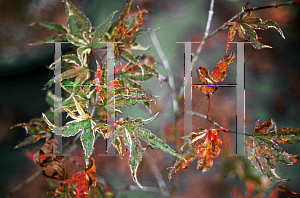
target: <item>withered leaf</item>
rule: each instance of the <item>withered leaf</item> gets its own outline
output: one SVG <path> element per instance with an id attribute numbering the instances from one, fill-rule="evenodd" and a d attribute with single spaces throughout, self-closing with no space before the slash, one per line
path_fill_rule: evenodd
<path id="1" fill-rule="evenodd" d="M 207 99 L 212 96 L 212 95 L 217 89 L 218 87 L 214 85 L 217 84 L 221 82 L 225 79 L 226 75 L 226 72 L 228 68 L 228 65 L 231 64 L 235 56 L 235 54 L 233 50 L 230 55 L 231 56 L 225 55 L 223 59 L 223 60 L 219 62 L 210 75 L 208 70 L 204 67 L 200 67 L 197 69 L 196 70 L 199 81 L 204 85 L 200 85 L 199 89 L 204 93 L 206 94 L 206 97 Z"/>
<path id="2" fill-rule="evenodd" d="M 185 158 L 183 159 L 178 158 L 174 164 L 171 168 L 171 169 L 168 176 L 169 180 L 170 180 L 172 176 L 176 171 L 180 169 L 180 168 L 185 169 L 188 167 L 188 162 L 192 161 L 198 156 L 197 169 L 199 169 L 203 172 L 207 171 L 208 170 L 212 167 L 213 163 L 213 158 L 215 158 L 219 155 L 221 148 L 222 142 L 220 138 L 218 136 L 218 132 L 216 129 L 206 130 L 208 129 L 204 129 L 200 132 L 196 132 L 198 133 L 192 132 L 191 135 L 187 138 L 189 138 L 189 142 L 182 146 L 180 150 L 181 150 L 180 154 Z"/>
<path id="3" fill-rule="evenodd" d="M 285 38 L 282 31 L 277 23 L 271 20 L 264 21 L 263 22 L 261 18 L 255 17 L 250 17 L 252 13 L 250 12 L 246 12 L 242 14 L 241 14 L 240 18 L 238 21 L 234 22 L 226 22 L 227 25 L 230 26 L 228 34 L 228 42 L 226 48 L 226 53 L 229 47 L 229 43 L 233 40 L 237 30 L 238 32 L 238 36 L 245 41 L 252 42 L 251 45 L 256 49 L 268 48 L 272 48 L 271 46 L 265 45 L 259 42 L 258 40 L 259 38 L 255 30 L 263 30 L 267 29 L 272 28 L 276 29 L 284 39 L 286 39 Z"/>
<path id="4" fill-rule="evenodd" d="M 253 167 L 258 170 L 264 174 L 270 179 L 276 182 L 283 181 L 287 181 L 286 179 L 282 179 L 275 173 L 276 165 L 276 161 L 286 165 L 292 165 L 298 161 L 299 157 L 287 153 L 277 144 L 292 143 L 300 140 L 300 129 L 287 128 L 285 129 L 276 129 L 274 123 L 270 117 L 269 119 L 259 126 L 258 125 L 259 121 L 256 122 L 253 132 L 253 136 L 248 137 L 245 141 L 247 155 L 250 162 Z M 275 130 L 270 131 L 274 126 Z"/>

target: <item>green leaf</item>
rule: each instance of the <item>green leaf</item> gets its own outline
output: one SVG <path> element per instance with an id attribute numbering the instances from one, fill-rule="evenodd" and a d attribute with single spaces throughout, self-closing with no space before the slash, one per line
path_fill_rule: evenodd
<path id="1" fill-rule="evenodd" d="M 156 148 L 169 153 L 174 156 L 181 157 L 181 156 L 177 154 L 174 150 L 170 148 L 170 146 L 166 144 L 159 138 L 149 130 L 144 128 L 138 127 L 133 129 L 134 131 L 138 136 L 140 138 L 147 143 L 148 146 L 153 149 Z"/>
<path id="2" fill-rule="evenodd" d="M 229 44 L 233 39 L 236 31 L 238 31 L 238 36 L 244 40 L 245 41 L 253 42 L 250 44 L 256 49 L 268 48 L 272 48 L 271 46 L 265 45 L 259 42 L 258 39 L 259 39 L 255 30 L 257 29 L 261 30 L 265 30 L 271 28 L 273 28 L 277 30 L 284 39 L 286 39 L 285 38 L 282 31 L 277 23 L 271 20 L 263 21 L 260 18 L 256 17 L 249 17 L 251 16 L 251 12 L 246 12 L 240 15 L 240 19 L 236 22 L 226 22 L 225 24 L 231 26 L 229 30 L 228 37 L 228 42 L 226 48 L 226 53 L 229 47 Z"/>
<path id="3" fill-rule="evenodd" d="M 115 147 L 117 147 L 116 143 L 117 138 L 122 139 L 124 144 L 128 148 L 130 153 L 129 156 L 129 163 L 133 179 L 139 187 L 142 187 L 137 180 L 136 174 L 138 166 L 142 159 L 142 153 L 144 149 L 142 147 L 139 139 L 145 141 L 151 149 L 157 148 L 169 153 L 173 155 L 181 158 L 181 155 L 178 154 L 166 144 L 162 140 L 152 133 L 147 129 L 140 127 L 141 126 L 151 122 L 157 115 L 157 114 L 152 117 L 146 120 L 140 118 L 134 119 L 128 117 L 125 121 L 121 118 L 115 122 L 116 129 L 108 143 L 109 146 L 113 143 Z"/>
<path id="4" fill-rule="evenodd" d="M 77 48 L 77 55 L 81 63 L 81 66 L 88 67 L 87 62 L 87 57 L 90 52 L 91 52 L 91 48 L 87 47 L 81 47 Z"/>
<path id="5" fill-rule="evenodd" d="M 264 174 L 270 179 L 276 182 L 288 181 L 280 178 L 275 172 L 276 166 L 276 161 L 286 165 L 292 165 L 298 161 L 299 157 L 286 153 L 278 144 L 278 143 L 282 144 L 287 143 L 293 143 L 300 140 L 300 129 L 295 129 L 291 128 L 275 130 L 276 131 L 269 131 L 276 126 L 270 117 L 269 119 L 259 126 L 258 125 L 258 120 L 255 124 L 253 132 L 253 136 L 248 137 L 245 141 L 247 155 L 250 162 L 253 167 L 258 170 Z"/>
<path id="6" fill-rule="evenodd" d="M 135 81 L 129 78 L 128 77 L 128 76 L 123 75 L 119 75 L 117 78 L 120 85 L 124 87 L 129 87 L 142 89 L 141 85 Z"/>
<path id="7" fill-rule="evenodd" d="M 122 43 L 126 44 L 131 42 L 131 41 L 136 39 L 136 38 L 142 34 L 146 33 L 147 32 L 154 31 L 152 30 L 144 29 L 146 30 L 141 30 L 137 31 L 129 37 L 123 40 L 122 39 Z"/>
<path id="8" fill-rule="evenodd" d="M 249 17 L 251 18 L 243 19 L 244 23 L 246 23 L 250 26 L 256 29 L 263 30 L 270 29 L 268 28 L 273 28 L 277 30 L 280 34 L 282 37 L 283 38 L 285 39 L 284 35 L 281 29 L 277 23 L 271 20 L 263 21 L 261 21 L 263 20 L 257 17 Z"/>
<path id="9" fill-rule="evenodd" d="M 129 162 L 128 160 L 131 169 L 132 177 L 133 179 L 140 188 L 142 188 L 141 184 L 138 182 L 137 177 L 136 175 L 138 166 L 142 159 L 142 149 L 140 141 L 138 140 L 136 136 L 128 131 L 127 127 L 124 128 L 123 140 L 125 145 L 129 150 L 130 153 L 129 158 Z"/>
<path id="10" fill-rule="evenodd" d="M 119 17 L 119 26 L 123 24 L 124 24 L 125 21 L 127 16 L 129 13 L 130 7 L 132 3 L 132 0 L 127 0 L 123 7 Z"/>
<path id="11" fill-rule="evenodd" d="M 69 41 L 70 42 L 74 45 L 77 46 L 82 47 L 86 47 L 88 45 L 87 42 L 82 39 L 76 37 L 70 34 L 67 34 L 66 37 Z"/>
<path id="12" fill-rule="evenodd" d="M 82 13 L 78 11 L 78 10 L 71 2 L 67 1 L 66 2 L 66 15 L 68 20 L 68 24 L 70 32 L 69 33 L 80 39 L 82 39 L 86 41 L 88 43 L 90 43 L 91 37 L 90 39 L 91 31 L 91 24 L 89 19 Z"/>
<path id="13" fill-rule="evenodd" d="M 37 142 L 40 138 L 43 138 L 47 136 L 30 136 L 26 138 L 25 139 L 25 140 L 20 143 L 13 148 L 16 149 L 27 145 L 33 143 Z"/>
<path id="14" fill-rule="evenodd" d="M 37 22 L 30 24 L 31 26 L 34 25 L 38 25 L 43 27 L 51 31 L 53 31 L 60 34 L 63 33 L 67 33 L 67 31 L 64 26 L 51 22 Z"/>
<path id="15" fill-rule="evenodd" d="M 62 56 L 61 61 L 72 64 L 72 65 L 79 66 L 81 65 L 81 63 L 77 56 L 74 54 L 66 54 L 68 55 L 64 55 Z M 51 67 L 55 65 L 56 63 L 60 61 L 60 60 L 58 60 L 54 62 L 49 66 Z"/>
<path id="16" fill-rule="evenodd" d="M 17 148 L 19 148 L 28 144 L 36 142 L 40 139 L 42 138 L 46 138 L 48 139 L 50 138 L 52 134 L 45 121 L 41 119 L 37 118 L 33 119 L 31 119 L 29 123 L 20 123 L 15 125 L 11 127 L 11 129 L 15 127 L 22 127 L 25 129 L 26 133 L 30 135 L 29 137 L 28 137 L 22 142 L 15 146 L 15 150 Z"/>
<path id="17" fill-rule="evenodd" d="M 95 130 L 94 128 L 96 124 L 94 122 L 90 117 L 88 113 L 84 112 L 77 101 L 76 100 L 74 96 L 72 96 L 73 99 L 75 103 L 79 115 L 74 114 L 73 112 L 66 108 L 62 106 L 62 107 L 68 114 L 71 117 L 76 120 L 74 120 L 66 123 L 67 124 L 63 127 L 58 127 L 53 125 L 48 119 L 45 114 L 42 114 L 44 119 L 47 123 L 49 127 L 55 134 L 64 136 L 65 137 L 73 136 L 80 132 L 81 132 L 81 141 L 84 151 L 84 156 L 86 164 L 86 166 L 88 166 L 89 160 L 89 158 L 94 150 L 95 135 L 94 134 Z"/>
<path id="18" fill-rule="evenodd" d="M 119 52 L 122 53 L 120 54 L 124 56 L 124 58 L 127 58 L 125 59 L 133 63 L 134 64 L 141 66 L 139 62 L 136 58 L 134 58 L 131 52 L 127 50 L 123 50 L 119 49 Z"/>
<path id="19" fill-rule="evenodd" d="M 66 35 L 64 34 L 57 34 L 59 35 L 52 36 L 47 38 L 40 41 L 35 42 L 31 44 L 28 45 L 37 45 L 46 43 L 50 42 L 54 42 L 61 41 L 66 39 Z"/>
<path id="20" fill-rule="evenodd" d="M 139 63 L 139 65 L 135 65 L 131 63 L 129 64 L 122 70 L 122 74 L 127 76 L 129 78 L 133 80 L 140 81 L 145 81 L 151 78 L 155 74 L 158 78 L 159 76 L 158 72 L 156 69 L 144 64 Z"/>
<path id="21" fill-rule="evenodd" d="M 78 75 L 75 80 L 73 86 L 74 86 L 73 89 L 73 93 L 77 92 L 75 91 L 79 89 L 79 85 L 80 87 L 84 82 L 90 78 L 90 73 L 88 68 L 84 67 L 83 67 Z"/>
<path id="22" fill-rule="evenodd" d="M 117 11 L 114 11 L 107 19 L 104 23 L 96 28 L 93 36 L 92 48 L 98 48 L 103 46 L 104 45 L 99 43 L 99 39 L 103 37 L 104 37 L 105 34 L 108 30 L 111 24 L 111 21 L 114 15 Z M 103 44 L 105 45 L 107 44 L 105 43 Z"/>
<path id="23" fill-rule="evenodd" d="M 271 140 L 276 142 L 279 144 L 292 144 L 296 142 L 300 141 L 300 128 L 297 128 L 295 129 L 291 127 L 287 128 L 281 129 L 278 129 L 276 132 L 274 131 L 271 132 L 271 131 L 267 134 L 259 134 L 255 135 L 258 137 L 262 136 L 262 138 L 267 139 L 271 139 Z"/>
<path id="24" fill-rule="evenodd" d="M 20 123 L 15 125 L 11 127 L 11 129 L 17 127 L 23 127 L 26 131 L 27 134 L 32 135 L 37 135 L 42 132 L 47 133 L 45 132 L 50 132 L 48 127 L 44 120 L 37 118 L 33 118 L 35 119 L 31 119 L 29 123 Z"/>
<path id="25" fill-rule="evenodd" d="M 241 38 L 250 42 L 252 42 L 251 45 L 256 49 L 268 48 L 272 48 L 271 46 L 265 45 L 261 43 L 258 41 L 258 37 L 256 33 L 248 24 L 244 23 L 240 23 L 240 25 L 239 34 L 238 34 Z"/>
<path id="26" fill-rule="evenodd" d="M 87 120 L 90 122 L 86 122 L 85 126 L 80 138 L 82 143 L 83 148 L 85 152 L 84 159 L 85 157 L 86 163 L 87 164 L 88 164 L 88 160 L 91 155 L 94 151 L 94 146 L 95 138 L 94 129 L 95 123 L 91 120 Z"/>
<path id="27" fill-rule="evenodd" d="M 110 101 L 109 104 L 110 105 L 114 102 L 116 108 L 128 107 L 128 106 L 149 101 L 153 101 L 154 100 L 152 95 L 147 95 L 144 90 L 136 88 L 124 87 L 120 87 L 115 90 L 115 96 L 114 101 Z"/>
<path id="28" fill-rule="evenodd" d="M 74 67 L 76 68 L 71 68 L 65 71 L 61 74 L 61 80 L 67 80 L 65 79 L 75 78 L 74 82 L 71 85 L 69 82 L 69 86 L 72 85 L 73 87 L 73 92 L 74 94 L 77 90 L 78 92 L 79 86 L 80 86 L 86 81 L 90 78 L 90 73 L 88 68 L 84 67 Z M 44 85 L 47 86 L 48 86 L 54 83 L 54 78 L 52 78 Z"/>
<path id="29" fill-rule="evenodd" d="M 63 127 L 59 127 L 55 126 L 49 121 L 45 115 L 44 113 L 43 116 L 50 128 L 54 133 L 58 135 L 62 135 L 64 137 L 68 137 L 73 136 L 82 131 L 81 135 L 81 139 L 82 145 L 84 149 L 84 157 L 87 165 L 88 163 L 88 159 L 94 150 L 93 146 L 94 144 L 95 138 L 93 128 L 95 125 L 92 120 L 87 119 L 85 120 L 77 121 L 79 120 L 74 120 L 69 122 Z"/>

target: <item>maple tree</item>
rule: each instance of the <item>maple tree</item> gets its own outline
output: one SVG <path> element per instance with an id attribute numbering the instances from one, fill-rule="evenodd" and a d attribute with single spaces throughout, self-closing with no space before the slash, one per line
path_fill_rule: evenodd
<path id="1" fill-rule="evenodd" d="M 33 156 L 34 162 L 40 167 L 45 178 L 57 182 L 51 193 L 55 197 L 113 197 L 114 193 L 106 182 L 97 182 L 96 171 L 97 161 L 91 157 L 95 150 L 94 144 L 100 135 L 107 140 L 108 147 L 112 145 L 123 158 L 123 145 L 129 156 L 128 164 L 130 168 L 133 181 L 141 188 L 144 188 L 137 180 L 137 170 L 142 159 L 142 153 L 149 148 L 144 148 L 141 142 L 145 142 L 150 149 L 158 149 L 168 153 L 177 158 L 168 175 L 169 181 L 180 168 L 187 169 L 189 163 L 198 157 L 197 168 L 204 172 L 209 170 L 213 164 L 213 159 L 219 157 L 223 140 L 218 136 L 220 132 L 236 133 L 221 126 L 210 118 L 208 110 L 207 116 L 201 115 L 215 125 L 211 128 L 205 129 L 200 128 L 198 132 L 193 132 L 183 138 L 187 140 L 178 153 L 159 137 L 143 126 L 154 120 L 159 113 L 152 115 L 152 110 L 155 105 L 155 96 L 148 93 L 142 86 L 142 82 L 156 76 L 159 83 L 166 80 L 174 95 L 174 89 L 168 69 L 165 65 L 168 77 L 164 77 L 159 73 L 156 63 L 151 55 L 136 56 L 131 50 L 149 50 L 136 41 L 137 37 L 147 32 L 152 33 L 152 29 L 139 30 L 144 21 L 143 16 L 146 10 L 131 11 L 132 0 L 127 0 L 116 22 L 111 23 L 117 11 L 112 12 L 105 22 L 97 27 L 93 27 L 89 19 L 73 5 L 69 0 L 64 1 L 66 8 L 67 27 L 50 22 L 39 22 L 33 23 L 56 33 L 55 35 L 34 43 L 36 45 L 50 42 L 67 41 L 71 43 L 75 50 L 61 57 L 61 62 L 63 62 L 60 83 L 65 93 L 61 101 L 59 110 L 63 110 L 72 120 L 60 127 L 53 124 L 55 111 L 53 107 L 58 101 L 50 89 L 47 94 L 47 100 L 52 106 L 48 111 L 43 113 L 41 118 L 32 119 L 29 123 L 16 124 L 12 127 L 23 127 L 29 136 L 14 148 L 18 148 L 45 139 L 45 143 Z M 276 196 L 278 189 L 285 193 L 296 196 L 300 196 L 278 182 L 287 182 L 275 173 L 276 161 L 288 165 L 292 165 L 298 161 L 299 157 L 285 152 L 278 144 L 291 144 L 300 141 L 300 129 L 288 128 L 278 129 L 271 118 L 259 126 L 258 120 L 255 124 L 253 132 L 245 141 L 246 152 L 250 165 L 279 185 L 270 193 L 269 198 Z M 203 42 L 222 29 L 229 29 L 225 53 L 229 48 L 229 44 L 234 38 L 236 31 L 242 40 L 250 42 L 255 49 L 272 48 L 259 42 L 256 30 L 265 30 L 269 28 L 274 28 L 285 38 L 282 31 L 277 23 L 271 20 L 264 21 L 257 17 L 251 17 L 252 12 L 260 8 L 248 8 L 249 1 L 242 11 L 211 34 L 204 37 Z M 72 157 L 58 156 L 54 153 L 55 147 L 60 146 L 55 140 L 51 139 L 53 134 L 65 137 L 79 137 L 82 145 L 85 163 L 82 170 L 68 177 L 64 161 L 71 161 L 75 163 Z M 219 62 L 211 73 L 204 66 L 196 69 L 198 78 L 202 85 L 199 88 L 209 100 L 217 89 L 217 85 L 225 79 L 227 69 L 236 57 L 235 49 Z M 112 124 L 107 122 L 111 111 L 121 116 L 123 107 L 129 107 L 140 102 L 148 110 L 150 118 L 146 119 L 139 118 L 121 117 Z M 114 80 L 108 80 L 108 64 L 109 58 L 106 53 L 101 56 L 99 52 L 106 52 L 108 48 L 107 42 L 114 42 Z M 245 181 L 248 196 L 254 196 L 252 185 L 254 184 Z M 50 87 L 56 82 L 54 77 L 45 84 L 45 89 Z M 233 190 L 234 197 L 245 197 L 237 190 Z M 97 67 L 96 71 L 91 70 L 90 64 L 92 59 Z M 192 67 L 196 58 L 201 50 L 197 50 L 192 63 Z M 262 188 L 256 196 L 260 196 L 266 188 Z M 72 150 L 65 150 L 65 154 L 69 154 Z M 59 60 L 52 63 L 50 67 L 54 66 Z M 277 4 L 274 6 L 288 5 L 290 4 Z M 113 87 L 113 97 L 111 93 L 110 87 Z M 238 21 L 232 21 L 239 16 Z M 237 159 L 244 163 L 243 159 Z M 246 170 L 242 174 L 247 175 Z"/>

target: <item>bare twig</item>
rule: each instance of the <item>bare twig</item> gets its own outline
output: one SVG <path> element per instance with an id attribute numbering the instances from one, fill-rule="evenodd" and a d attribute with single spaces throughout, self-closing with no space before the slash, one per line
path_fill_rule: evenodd
<path id="1" fill-rule="evenodd" d="M 245 6 L 245 8 L 247 8 L 251 1 L 252 0 L 247 0 L 247 2 Z"/>
<path id="2" fill-rule="evenodd" d="M 243 9 L 238 13 L 226 22 L 231 22 L 242 14 L 242 13 L 250 11 L 254 11 L 263 9 L 272 8 L 276 8 L 280 6 L 296 4 L 300 3 L 300 0 L 295 0 L 297 1 L 291 1 L 283 3 L 275 3 L 268 5 L 258 7 L 248 8 Z M 226 26 L 227 26 L 224 22 L 224 24 L 212 32 L 212 33 L 202 39 L 206 41 L 209 38 L 215 34 L 223 30 L 227 29 Z M 249 0 L 246 5 L 248 6 L 248 5 Z"/>
<path id="3" fill-rule="evenodd" d="M 268 5 L 258 7 L 246 8 L 244 10 L 244 8 L 238 13 L 226 22 L 231 22 L 237 18 L 242 14 L 245 12 L 251 11 L 255 11 L 263 9 L 272 8 L 276 8 L 280 6 L 296 4 L 300 3 L 300 0 L 295 0 L 297 1 L 291 1 L 283 3 L 275 3 Z M 205 34 L 204 38 L 203 38 L 197 51 L 194 56 L 192 63 L 192 67 L 193 67 L 195 62 L 198 58 L 199 55 L 206 40 L 207 40 L 214 35 L 219 32 L 223 30 L 227 29 L 227 26 L 224 22 L 223 25 L 222 25 L 213 31 L 213 32 L 208 35 Z M 183 85 L 180 90 L 179 96 L 182 97 L 183 95 Z M 247 7 L 250 2 L 250 0 L 248 0 L 246 5 Z M 206 29 L 207 31 L 207 28 Z"/>
<path id="4" fill-rule="evenodd" d="M 292 1 L 281 3 L 279 3 L 275 2 L 275 3 L 263 6 L 255 7 L 251 8 L 247 8 L 243 11 L 247 12 L 249 11 L 253 11 L 269 8 L 276 8 L 280 6 L 289 5 L 296 4 L 300 3 L 300 0 L 295 0 L 297 1 Z"/>
<path id="5" fill-rule="evenodd" d="M 198 57 L 198 56 L 200 53 L 204 45 L 206 40 L 207 40 L 209 33 L 210 26 L 211 24 L 212 18 L 214 11 L 213 13 L 214 0 L 211 0 L 210 9 L 208 15 L 208 19 L 207 21 L 205 33 L 203 38 L 194 56 L 191 64 L 192 68 L 193 68 L 194 63 L 197 61 Z M 181 99 L 182 95 L 183 96 L 184 87 L 183 85 L 180 89 L 179 95 Z M 184 82 L 187 83 L 187 81 Z M 186 84 L 185 86 L 187 86 Z"/>
<path id="6" fill-rule="evenodd" d="M 41 169 L 39 170 L 34 173 L 24 181 L 16 186 L 7 194 L 5 198 L 9 198 L 10 197 L 25 186 L 42 173 L 42 170 Z"/>
<path id="7" fill-rule="evenodd" d="M 162 62 L 167 74 L 168 84 L 170 86 L 172 99 L 173 103 L 173 110 L 175 114 L 176 115 L 178 111 L 178 102 L 176 97 L 177 95 L 175 85 L 175 83 L 172 72 L 170 68 L 169 63 L 162 49 L 155 33 L 155 32 L 152 31 L 148 33 L 156 50 Z M 150 22 L 149 24 L 149 19 L 148 15 L 145 15 L 144 19 L 144 23 L 147 29 L 152 29 Z"/>
<path id="8" fill-rule="evenodd" d="M 205 43 L 205 41 L 208 40 L 204 38 L 208 37 L 209 33 L 210 26 L 211 24 L 212 18 L 214 11 L 213 13 L 214 0 L 211 0 L 210 8 L 208 16 L 208 20 L 207 21 L 205 33 L 203 38 L 195 54 L 195 57 L 193 58 L 192 65 L 192 67 L 197 60 L 198 58 L 198 55 L 201 51 Z"/>
<path id="9" fill-rule="evenodd" d="M 160 192 L 160 189 L 156 187 L 143 186 L 143 188 L 141 188 L 137 186 L 129 185 L 128 188 L 130 190 L 137 190 L 141 191 L 156 192 Z"/>
<path id="10" fill-rule="evenodd" d="M 162 193 L 165 197 L 169 197 L 170 195 L 170 194 L 168 190 L 161 174 L 159 170 L 151 156 L 147 153 L 147 151 L 146 151 L 144 152 L 143 153 L 143 154 L 149 166 L 155 177 L 160 188 Z"/>
<path id="11" fill-rule="evenodd" d="M 97 108 L 99 107 L 95 104 L 97 104 L 97 100 L 98 100 L 96 96 L 95 102 L 92 102 L 93 105 L 94 103 L 94 105 L 90 114 L 90 117 L 94 117 L 93 116 L 95 112 L 96 108 Z M 91 100 L 90 99 L 90 101 L 91 101 Z"/>
<path id="12" fill-rule="evenodd" d="M 219 130 L 221 130 L 227 133 L 232 133 L 244 135 L 248 136 L 252 136 L 253 135 L 243 133 L 235 132 L 236 131 L 231 131 L 223 127 L 216 122 L 212 120 L 209 116 L 204 115 L 200 113 L 195 112 L 191 112 L 191 116 L 192 115 L 196 116 L 201 117 L 212 123 L 214 126 L 219 128 Z"/>

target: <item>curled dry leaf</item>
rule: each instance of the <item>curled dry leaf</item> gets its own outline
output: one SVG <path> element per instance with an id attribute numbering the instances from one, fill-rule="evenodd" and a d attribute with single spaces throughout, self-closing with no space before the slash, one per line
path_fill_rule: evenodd
<path id="1" fill-rule="evenodd" d="M 182 146 L 180 150 L 180 154 L 185 158 L 178 158 L 172 167 L 168 175 L 169 181 L 175 172 L 181 168 L 185 170 L 188 166 L 188 162 L 193 161 L 196 157 L 198 155 L 197 169 L 199 169 L 203 172 L 207 171 L 212 167 L 213 163 L 213 158 L 218 157 L 221 149 L 222 142 L 218 135 L 218 131 L 215 129 L 208 130 L 204 128 L 202 131 L 197 133 L 193 132 L 191 134 L 188 138 L 189 138 L 189 142 Z"/>
<path id="2" fill-rule="evenodd" d="M 238 21 L 234 22 L 227 22 L 224 24 L 228 25 L 229 29 L 228 36 L 228 42 L 226 48 L 226 53 L 229 47 L 229 43 L 233 40 L 237 30 L 238 36 L 245 41 L 252 42 L 251 45 L 256 49 L 268 48 L 272 48 L 271 46 L 265 45 L 259 42 L 258 40 L 259 38 L 255 30 L 265 30 L 271 28 L 273 28 L 277 30 L 284 39 L 286 39 L 285 38 L 282 31 L 277 23 L 271 20 L 264 21 L 263 22 L 261 18 L 257 17 L 250 17 L 252 13 L 250 12 L 244 12 L 244 13 L 240 15 L 240 19 Z"/>
<path id="3" fill-rule="evenodd" d="M 54 153 L 58 145 L 58 143 L 55 138 L 45 142 L 45 144 L 34 154 L 33 159 L 34 157 L 34 162 L 40 166 L 42 168 L 44 176 L 51 179 L 63 180 L 67 178 L 67 174 L 65 168 L 65 167 L 62 161 L 63 157 L 54 155 Z"/>
<path id="4" fill-rule="evenodd" d="M 200 86 L 200 90 L 207 95 L 206 96 L 207 99 L 212 96 L 215 91 L 216 91 L 218 87 L 213 85 L 220 83 L 224 80 L 226 76 L 226 72 L 228 68 L 228 65 L 231 64 L 235 56 L 235 54 L 233 50 L 230 55 L 231 56 L 225 55 L 223 59 L 223 60 L 219 62 L 210 75 L 208 70 L 204 67 L 198 67 L 200 68 L 196 69 L 197 75 L 199 80 L 203 86 Z"/>

